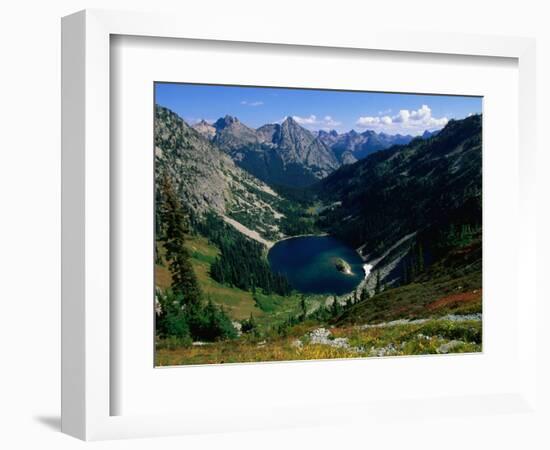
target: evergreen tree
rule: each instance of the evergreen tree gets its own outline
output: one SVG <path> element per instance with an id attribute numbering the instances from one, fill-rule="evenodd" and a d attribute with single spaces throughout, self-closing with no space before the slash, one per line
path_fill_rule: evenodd
<path id="1" fill-rule="evenodd" d="M 190 261 L 190 256 L 185 244 L 185 233 L 188 232 L 188 224 L 185 213 L 168 177 L 165 175 L 162 179 L 161 188 L 160 218 L 164 227 L 164 234 L 163 241 L 166 252 L 166 258 L 169 263 L 169 268 L 172 278 L 172 282 L 171 286 L 173 291 L 181 296 L 183 305 L 191 305 L 200 303 L 200 289 Z"/>
<path id="2" fill-rule="evenodd" d="M 175 337 L 181 339 L 186 339 L 191 340 L 190 331 L 186 315 L 185 314 L 180 305 L 180 299 L 172 290 L 168 290 L 164 293 L 160 292 L 157 294 L 157 298 L 159 305 L 159 309 L 155 317 L 156 321 L 155 326 L 157 335 L 162 338 L 171 337 Z"/>
<path id="3" fill-rule="evenodd" d="M 254 317 L 251 312 L 249 319 L 241 321 L 241 331 L 244 333 L 254 333 L 257 329 L 257 323 Z"/>
<path id="4" fill-rule="evenodd" d="M 334 317 L 336 317 L 340 315 L 342 311 L 342 308 L 336 297 L 334 297 L 331 309 L 332 315 Z"/>
<path id="5" fill-rule="evenodd" d="M 161 296 L 159 300 L 160 306 L 160 312 L 156 318 L 157 334 L 162 337 L 176 337 L 180 339 L 196 339 L 211 340 L 232 338 L 236 337 L 236 331 L 230 319 L 222 309 L 218 307 L 210 300 L 205 306 L 202 301 L 202 294 L 191 263 L 190 255 L 185 245 L 185 235 L 188 231 L 187 216 L 174 189 L 167 175 L 161 179 L 158 212 L 163 231 L 160 235 L 166 252 L 165 255 L 172 278 L 171 288 L 165 297 Z"/>

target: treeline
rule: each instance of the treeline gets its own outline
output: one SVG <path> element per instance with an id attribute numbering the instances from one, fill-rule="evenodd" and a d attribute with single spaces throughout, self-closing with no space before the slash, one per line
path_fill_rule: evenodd
<path id="1" fill-rule="evenodd" d="M 481 239 L 482 229 L 481 225 L 476 223 L 451 223 L 446 225 L 429 227 L 418 234 L 413 245 L 410 248 L 407 254 L 400 262 L 401 271 L 400 278 L 400 285 L 405 285 L 416 281 L 434 262 L 441 261 L 441 259 L 448 255 L 450 251 L 464 248 Z"/>
<path id="2" fill-rule="evenodd" d="M 313 192 L 307 188 L 296 188 L 277 186 L 273 188 L 281 195 L 275 199 L 272 195 L 253 187 L 247 184 L 246 189 L 269 204 L 274 204 L 277 210 L 281 212 L 283 216 L 278 222 L 279 229 L 284 234 L 288 236 L 293 236 L 305 234 L 314 234 L 320 230 L 315 224 L 315 220 L 313 216 L 307 212 L 308 208 L 313 205 L 314 197 Z M 248 215 L 242 213 L 242 217 L 232 217 L 245 225 L 252 220 Z M 266 238 L 271 239 L 275 237 L 269 233 L 263 233 Z"/>
<path id="3" fill-rule="evenodd" d="M 311 320 L 317 323 L 322 323 L 331 324 L 336 322 L 341 316 L 352 308 L 356 303 L 365 301 L 370 299 L 371 297 L 365 286 L 359 293 L 355 290 L 345 303 L 340 303 L 336 297 L 333 297 L 332 303 L 328 305 L 322 302 L 314 311 L 308 314 L 306 299 L 303 295 L 300 302 L 300 312 L 295 315 L 291 315 L 284 321 L 276 326 L 275 330 L 275 334 L 285 336 L 292 327 L 300 323 Z"/>
<path id="4" fill-rule="evenodd" d="M 314 205 L 313 198 L 311 191 L 306 188 L 278 188 L 283 195 L 287 195 L 278 203 L 278 209 L 282 212 L 284 216 L 280 221 L 280 228 L 281 232 L 288 236 L 293 236 L 305 234 L 313 234 L 320 231 L 316 225 L 316 221 L 314 216 L 308 212 L 308 208 Z"/>
<path id="5" fill-rule="evenodd" d="M 220 250 L 220 254 L 211 266 L 210 275 L 217 282 L 253 292 L 260 288 L 267 295 L 274 293 L 285 296 L 290 294 L 292 289 L 286 277 L 272 271 L 263 253 L 264 249 L 262 245 L 244 236 L 213 213 L 205 215 L 205 219 L 196 225 L 197 231 L 208 238 Z"/>
<path id="6" fill-rule="evenodd" d="M 170 289 L 165 292 L 157 292 L 156 325 L 156 334 L 161 338 L 176 338 L 182 343 L 188 343 L 193 340 L 216 340 L 236 337 L 237 333 L 230 319 L 224 311 L 210 301 L 205 301 L 192 266 L 189 252 L 185 245 L 185 236 L 189 229 L 189 218 L 173 188 L 169 178 L 165 176 L 162 180 L 157 198 L 157 212 L 158 220 L 162 226 L 157 229 L 157 240 L 161 242 L 165 251 L 165 259 L 169 268 L 172 280 Z"/>
<path id="7" fill-rule="evenodd" d="M 287 337 L 293 327 L 305 322 L 312 321 L 317 324 L 324 323 L 329 324 L 335 322 L 357 302 L 367 300 L 371 297 L 365 287 L 359 295 L 356 291 L 346 302 L 340 303 L 335 296 L 331 304 L 327 305 L 323 302 L 313 311 L 308 313 L 308 304 L 306 295 L 302 294 L 299 305 L 298 311 L 273 324 L 267 329 L 261 328 L 255 317 L 251 314 L 249 318 L 241 321 L 241 332 L 255 339 L 260 340 L 268 338 L 283 337 Z"/>
<path id="8" fill-rule="evenodd" d="M 315 219 L 310 215 L 296 208 L 290 208 L 284 212 L 285 216 L 281 219 L 280 226 L 281 232 L 288 236 L 294 236 L 308 234 L 314 234 L 320 232 L 319 228 L 315 224 Z"/>
<path id="9" fill-rule="evenodd" d="M 411 248 L 410 248 L 408 253 L 401 261 L 402 272 L 400 280 L 400 285 L 405 285 L 415 281 L 416 277 L 424 271 L 426 267 L 424 245 L 417 240 Z"/>

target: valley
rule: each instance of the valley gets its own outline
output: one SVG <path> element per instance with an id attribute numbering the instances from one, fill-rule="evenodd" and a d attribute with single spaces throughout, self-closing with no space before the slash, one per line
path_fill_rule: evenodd
<path id="1" fill-rule="evenodd" d="M 168 108 L 155 107 L 156 250 L 156 365 L 174 365 L 471 352 L 481 351 L 482 283 L 481 162 L 481 114 L 449 122 L 443 129 L 416 136 L 400 134 L 391 135 L 370 130 L 363 132 L 309 131 L 291 117 L 253 129 L 231 115 L 212 122 L 201 121 L 192 126 Z"/>

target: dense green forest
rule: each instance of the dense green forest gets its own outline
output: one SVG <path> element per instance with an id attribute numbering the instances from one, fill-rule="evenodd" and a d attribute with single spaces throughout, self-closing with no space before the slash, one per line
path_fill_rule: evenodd
<path id="1" fill-rule="evenodd" d="M 244 290 L 249 290 L 253 292 L 260 288 L 266 294 L 275 293 L 281 295 L 289 295 L 292 289 L 285 277 L 272 272 L 265 256 L 265 248 L 259 243 L 247 238 L 214 214 L 210 213 L 204 219 L 196 224 L 196 231 L 207 238 L 219 248 L 221 254 L 211 267 L 211 276 L 218 282 L 238 287 Z"/>

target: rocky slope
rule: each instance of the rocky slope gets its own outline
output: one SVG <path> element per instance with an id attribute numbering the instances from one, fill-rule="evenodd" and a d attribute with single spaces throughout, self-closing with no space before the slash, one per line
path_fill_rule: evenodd
<path id="1" fill-rule="evenodd" d="M 192 127 L 203 136 L 209 140 L 213 139 L 216 133 L 216 131 L 215 127 L 211 124 L 204 120 L 201 120 L 201 121 L 193 125 Z"/>
<path id="2" fill-rule="evenodd" d="M 168 176 L 177 190 L 185 205 L 195 217 L 200 217 L 210 210 L 223 217 L 232 218 L 229 222 L 251 236 L 269 237 L 280 236 L 277 225 L 282 214 L 277 210 L 278 195 L 266 185 L 245 171 L 236 166 L 232 159 L 214 145 L 198 131 L 191 127 L 173 112 L 163 107 L 157 106 L 155 112 L 155 167 L 157 188 L 163 176 Z M 240 216 L 248 219 L 245 226 L 234 218 Z M 157 195 L 161 195 L 158 188 Z"/>
<path id="3" fill-rule="evenodd" d="M 235 117 L 227 115 L 224 117 L 219 119 L 214 123 L 215 135 L 213 138 L 213 142 L 223 150 L 230 154 L 241 149 L 256 145 L 259 143 L 258 138 L 254 129 L 250 128 L 241 122 Z"/>
<path id="4" fill-rule="evenodd" d="M 294 163 L 302 164 L 309 168 L 317 178 L 323 178 L 339 166 L 338 160 L 335 157 L 330 148 L 317 138 L 310 132 L 302 127 L 292 118 L 288 117 L 281 125 L 276 127 L 271 142 L 277 146 L 285 164 Z"/>
<path id="5" fill-rule="evenodd" d="M 234 117 L 227 116 L 218 120 L 214 125 L 216 132 L 212 142 L 227 153 L 240 166 L 255 176 L 271 184 L 290 186 L 304 186 L 312 183 L 326 176 L 338 167 L 339 163 L 330 148 L 291 118 L 287 118 L 282 124 L 267 124 L 255 130 L 247 126 Z"/>

